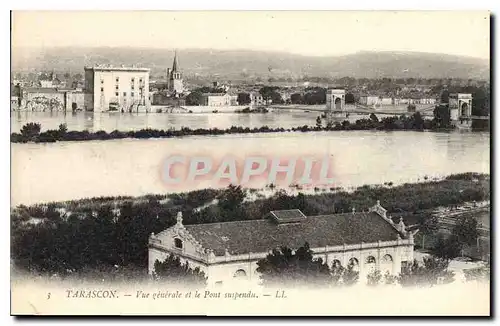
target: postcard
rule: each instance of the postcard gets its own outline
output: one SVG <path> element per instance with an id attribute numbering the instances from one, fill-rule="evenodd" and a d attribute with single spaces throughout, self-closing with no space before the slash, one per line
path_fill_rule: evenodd
<path id="1" fill-rule="evenodd" d="M 79 315 L 176 316 L 490 316 L 490 195 L 490 122 L 491 100 L 490 59 L 490 12 L 484 11 L 15 11 L 11 13 L 11 205 L 10 226 L 11 314 L 17 316 Z"/>

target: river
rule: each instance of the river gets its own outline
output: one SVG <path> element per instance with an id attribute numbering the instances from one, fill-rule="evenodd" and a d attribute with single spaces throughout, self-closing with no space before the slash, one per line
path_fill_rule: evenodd
<path id="1" fill-rule="evenodd" d="M 12 160 L 12 184 L 11 205 L 76 199 L 95 196 L 138 195 L 198 189 L 213 186 L 208 179 L 194 186 L 184 185 L 175 189 L 163 183 L 160 173 L 165 157 L 174 154 L 193 155 L 208 154 L 214 157 L 221 157 L 229 153 L 237 157 L 244 157 L 253 154 L 263 155 L 302 156 L 330 154 L 333 164 L 335 186 L 350 187 L 368 184 L 413 182 L 460 172 L 475 172 L 490 173 L 490 133 L 456 132 L 448 133 L 400 131 L 396 132 L 372 131 L 339 131 L 335 132 L 281 133 L 210 136 L 195 136 L 165 139 L 131 139 L 100 141 L 66 142 L 39 144 L 11 144 Z M 237 119 L 225 123 L 239 125 L 238 118 L 263 122 L 258 119 L 275 119 L 270 115 L 266 117 L 232 115 Z M 202 118 L 221 122 L 222 117 L 215 115 Z M 188 118 L 165 115 L 165 121 Z M 123 126 L 127 118 L 123 117 L 119 124 Z"/>
<path id="2" fill-rule="evenodd" d="M 240 113 L 177 113 L 173 114 L 161 113 L 123 113 L 63 112 L 11 112 L 11 132 L 19 132 L 22 126 L 29 122 L 37 122 L 41 124 L 42 130 L 56 129 L 64 122 L 69 130 L 82 130 L 97 131 L 102 130 L 109 132 L 114 130 L 125 131 L 137 130 L 145 128 L 162 129 L 188 127 L 192 129 L 203 128 L 214 128 L 225 129 L 234 126 L 240 126 L 254 128 L 265 126 L 276 128 L 280 127 L 287 128 L 309 125 L 313 127 L 316 123 L 316 118 L 322 113 L 312 111 L 308 112 L 300 111 L 294 111 L 246 114 Z M 353 122 L 358 119 L 367 118 L 367 116 L 353 114 L 348 118 Z"/>

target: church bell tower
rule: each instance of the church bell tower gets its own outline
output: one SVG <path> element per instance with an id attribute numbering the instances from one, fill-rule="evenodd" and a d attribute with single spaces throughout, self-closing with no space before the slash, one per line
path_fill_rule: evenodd
<path id="1" fill-rule="evenodd" d="M 168 83 L 169 91 L 179 94 L 183 93 L 183 83 L 182 74 L 179 69 L 177 57 L 177 51 L 175 51 L 175 53 L 172 68 L 169 72 L 169 79 Z"/>

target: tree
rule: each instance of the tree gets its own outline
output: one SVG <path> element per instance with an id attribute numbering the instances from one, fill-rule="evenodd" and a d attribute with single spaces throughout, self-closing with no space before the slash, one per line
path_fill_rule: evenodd
<path id="1" fill-rule="evenodd" d="M 438 221 L 436 217 L 432 215 L 424 215 L 421 220 L 419 226 L 419 231 L 422 236 L 422 249 L 425 249 L 425 240 L 426 236 L 432 235 L 436 233 L 439 229 L 438 225 Z"/>
<path id="2" fill-rule="evenodd" d="M 188 262 L 184 264 L 181 263 L 180 258 L 170 254 L 163 262 L 156 260 L 154 264 L 154 272 L 153 276 L 156 281 L 164 281 L 175 284 L 184 284 L 192 286 L 205 286 L 207 278 L 204 272 L 197 267 L 194 269 L 190 269 Z"/>
<path id="3" fill-rule="evenodd" d="M 382 275 L 380 271 L 379 270 L 375 270 L 367 275 L 367 285 L 372 286 L 376 286 L 381 284 L 382 279 Z"/>
<path id="4" fill-rule="evenodd" d="M 240 185 L 236 186 L 231 184 L 218 196 L 218 204 L 223 210 L 232 211 L 238 208 L 240 208 L 246 195 L 242 189 Z"/>
<path id="5" fill-rule="evenodd" d="M 292 104 L 301 104 L 303 103 L 303 99 L 302 94 L 298 93 L 293 93 L 292 95 L 291 93 L 290 99 Z"/>
<path id="6" fill-rule="evenodd" d="M 41 125 L 38 123 L 36 123 L 31 122 L 26 124 L 21 128 L 21 135 L 27 140 L 33 140 L 34 138 L 39 136 L 41 129 Z"/>
<path id="7" fill-rule="evenodd" d="M 186 105 L 197 106 L 201 105 L 202 103 L 202 93 L 198 91 L 195 90 L 186 96 Z"/>
<path id="8" fill-rule="evenodd" d="M 435 126 L 439 128 L 449 128 L 451 125 L 451 121 L 449 109 L 448 105 L 444 105 L 437 105 L 434 110 L 433 113 L 434 113 L 434 117 L 433 121 Z"/>
<path id="9" fill-rule="evenodd" d="M 63 123 L 59 125 L 59 129 L 58 130 L 60 135 L 62 136 L 66 134 L 68 129 L 67 130 L 67 125 L 64 123 Z"/>
<path id="10" fill-rule="evenodd" d="M 238 93 L 238 98 L 237 100 L 239 105 L 246 105 L 251 103 L 251 99 L 250 94 L 245 92 L 240 92 L 242 93 Z"/>
<path id="11" fill-rule="evenodd" d="M 328 265 L 320 259 L 314 259 L 308 243 L 306 242 L 303 246 L 299 248 L 294 252 L 289 248 L 283 245 L 280 249 L 275 249 L 263 259 L 257 262 L 258 267 L 257 270 L 261 275 L 261 279 L 264 286 L 276 286 L 280 285 L 295 286 L 307 285 L 310 286 L 328 286 L 332 284 L 332 278 Z"/>
<path id="12" fill-rule="evenodd" d="M 460 246 L 460 249 L 462 252 L 465 246 L 470 246 L 476 244 L 477 240 L 479 236 L 478 223 L 476 219 L 472 216 L 468 215 L 462 215 L 457 219 L 456 223 L 453 228 L 451 238 L 455 239 Z"/>
<path id="13" fill-rule="evenodd" d="M 344 271 L 343 275 L 342 276 L 342 281 L 343 285 L 347 286 L 351 286 L 357 283 L 359 279 L 359 272 L 354 269 L 354 264 L 350 263 Z"/>
<path id="14" fill-rule="evenodd" d="M 449 261 L 445 259 L 441 259 L 436 257 L 431 256 L 423 258 L 423 265 L 416 260 L 403 267 L 398 279 L 399 284 L 404 287 L 415 286 L 420 287 L 427 286 L 431 286 L 453 282 L 454 278 L 454 273 L 448 270 Z"/>
<path id="15" fill-rule="evenodd" d="M 458 242 L 456 237 L 452 236 L 446 237 L 442 234 L 439 234 L 435 244 L 432 250 L 433 255 L 439 258 L 449 260 L 459 256 L 461 251 L 461 247 L 459 242 Z"/>
<path id="16" fill-rule="evenodd" d="M 422 130 L 424 126 L 424 121 L 422 117 L 420 112 L 415 112 L 412 117 L 413 119 L 413 126 L 415 129 Z"/>
<path id="17" fill-rule="evenodd" d="M 354 94 L 350 93 L 346 93 L 345 98 L 345 103 L 347 104 L 351 104 L 355 103 L 355 99 Z"/>
<path id="18" fill-rule="evenodd" d="M 373 113 L 371 113 L 369 117 L 371 121 L 375 122 L 376 123 L 380 122 L 379 121 L 378 117 Z"/>
<path id="19" fill-rule="evenodd" d="M 279 104 L 283 102 L 281 96 L 277 91 L 278 87 L 264 86 L 258 92 L 262 95 L 264 100 L 266 100 L 266 103 L 270 103 L 268 102 L 270 101 L 274 104 L 278 103 Z"/>
<path id="20" fill-rule="evenodd" d="M 322 122 L 321 117 L 318 116 L 316 120 L 316 128 L 320 129 L 322 126 Z"/>

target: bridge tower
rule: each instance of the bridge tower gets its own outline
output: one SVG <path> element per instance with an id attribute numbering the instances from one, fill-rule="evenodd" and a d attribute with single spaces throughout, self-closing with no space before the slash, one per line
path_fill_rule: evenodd
<path id="1" fill-rule="evenodd" d="M 449 100 L 450 120 L 451 124 L 459 128 L 463 128 L 467 129 L 471 127 L 472 123 L 472 94 L 460 93 L 459 93 L 449 95 Z"/>
<path id="2" fill-rule="evenodd" d="M 328 89 L 326 95 L 326 108 L 325 112 L 326 116 L 328 122 L 332 122 L 336 118 L 347 118 L 347 112 L 345 108 L 345 89 Z"/>

